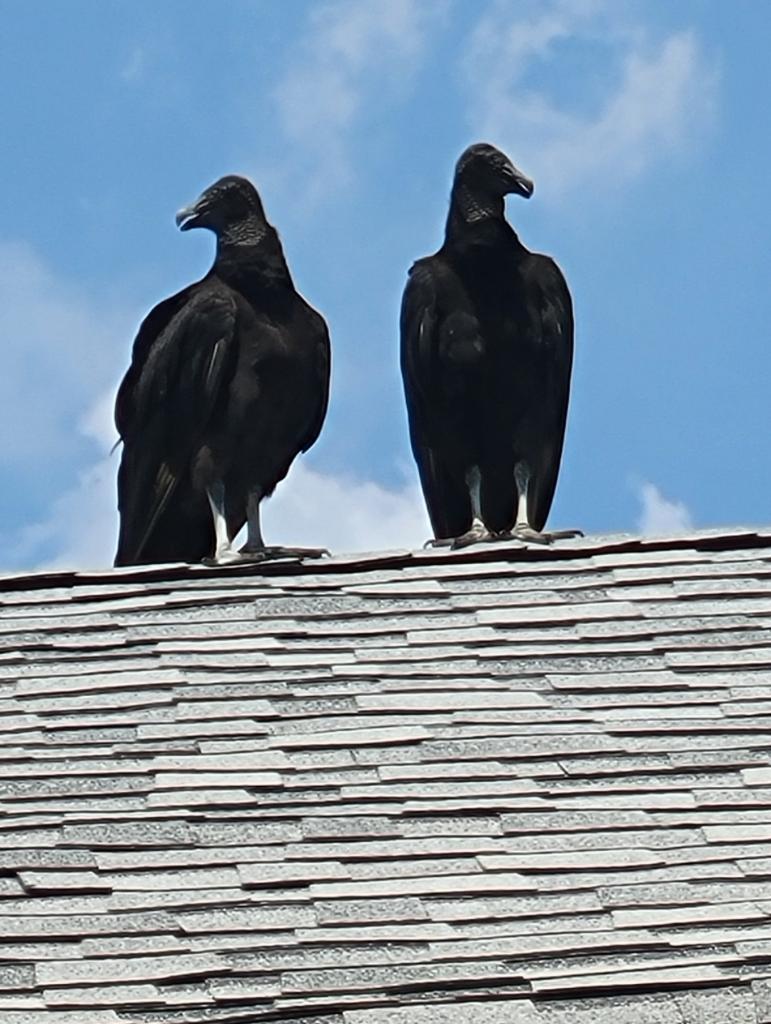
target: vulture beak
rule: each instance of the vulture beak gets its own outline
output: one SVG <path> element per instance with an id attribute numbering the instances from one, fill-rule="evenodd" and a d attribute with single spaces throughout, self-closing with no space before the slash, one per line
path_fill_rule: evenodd
<path id="1" fill-rule="evenodd" d="M 204 211 L 204 205 L 201 197 L 192 204 L 179 210 L 175 216 L 175 222 L 177 227 L 183 232 L 199 225 L 199 218 Z"/>
<path id="2" fill-rule="evenodd" d="M 512 164 L 508 163 L 505 167 L 503 172 L 508 194 L 514 193 L 526 198 L 530 198 L 534 190 L 534 183 Z"/>

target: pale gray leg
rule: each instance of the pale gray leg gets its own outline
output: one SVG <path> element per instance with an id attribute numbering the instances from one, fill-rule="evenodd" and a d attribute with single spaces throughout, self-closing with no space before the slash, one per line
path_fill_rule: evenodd
<path id="1" fill-rule="evenodd" d="M 517 492 L 517 507 L 515 524 L 511 534 L 517 539 L 543 544 L 548 544 L 557 539 L 564 539 L 584 535 L 580 530 L 568 530 L 544 532 L 535 531 L 530 524 L 528 512 L 528 493 L 530 477 L 530 469 L 526 461 L 522 460 L 516 464 L 514 473 Z"/>
<path id="2" fill-rule="evenodd" d="M 315 558 L 330 554 L 326 549 L 316 548 L 298 548 L 279 546 L 266 546 L 261 532 L 260 513 L 260 506 L 262 498 L 262 491 L 254 490 L 249 493 L 247 500 L 247 542 L 241 549 L 241 556 L 247 560 L 260 561 L 277 558 Z"/>
<path id="3" fill-rule="evenodd" d="M 529 468 L 524 461 L 518 461 L 515 467 L 514 473 L 517 492 L 517 507 L 515 525 L 514 530 L 526 529 L 530 529 L 527 508 L 528 489 L 530 474 Z"/>
<path id="4" fill-rule="evenodd" d="M 215 534 L 215 551 L 213 561 L 218 564 L 226 564 L 240 559 L 238 553 L 232 548 L 228 532 L 225 511 L 225 489 L 222 481 L 215 481 L 206 491 L 213 519 Z"/>
<path id="5" fill-rule="evenodd" d="M 250 492 L 247 499 L 247 542 L 239 553 L 233 548 L 228 532 L 225 511 L 225 489 L 222 481 L 218 481 L 206 489 L 214 523 L 216 543 L 214 558 L 208 561 L 218 564 L 229 564 L 235 562 L 249 562 L 262 561 L 269 558 L 291 557 L 295 558 L 310 557 L 319 557 L 330 553 L 325 549 L 308 549 L 277 547 L 266 547 L 261 533 L 260 514 L 261 491 Z"/>
<path id="6" fill-rule="evenodd" d="M 247 503 L 247 541 L 241 550 L 241 554 L 265 553 L 265 546 L 261 531 L 260 512 L 260 503 L 262 499 L 261 491 L 251 491 L 248 496 Z"/>
<path id="7" fill-rule="evenodd" d="M 481 471 L 477 465 L 469 467 L 465 475 L 465 481 L 468 488 L 472 514 L 472 522 L 468 531 L 458 537 L 437 539 L 426 542 L 426 547 L 450 547 L 455 549 L 467 546 L 482 541 L 495 539 L 483 522 L 481 508 Z"/>
<path id="8" fill-rule="evenodd" d="M 472 513 L 472 529 L 477 526 L 484 528 L 481 511 L 481 473 L 478 466 L 472 466 L 467 472 L 465 476 L 466 483 L 469 490 Z"/>
<path id="9" fill-rule="evenodd" d="M 491 539 L 491 535 L 483 521 L 481 507 L 481 471 L 476 465 L 469 468 L 465 476 L 465 481 L 469 491 L 472 514 L 472 523 L 470 528 L 466 533 L 455 539 L 453 543 L 454 548 L 464 547 L 477 542 Z"/>

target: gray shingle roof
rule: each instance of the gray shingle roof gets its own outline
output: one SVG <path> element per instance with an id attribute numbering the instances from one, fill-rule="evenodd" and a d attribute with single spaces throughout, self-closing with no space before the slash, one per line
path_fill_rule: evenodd
<path id="1" fill-rule="evenodd" d="M 455 553 L 407 552 L 245 568 L 176 567 L 4 577 L 0 584 L 0 1014 L 3 1024 L 297 1020 L 315 1024 L 746 1024 L 771 1023 L 771 533 L 744 530 L 664 539 L 592 538 L 545 549 L 492 545 Z"/>

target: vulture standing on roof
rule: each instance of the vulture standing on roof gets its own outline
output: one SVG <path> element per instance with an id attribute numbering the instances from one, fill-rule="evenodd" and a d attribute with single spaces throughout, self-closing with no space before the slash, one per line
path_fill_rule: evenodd
<path id="1" fill-rule="evenodd" d="M 133 346 L 132 361 L 117 394 L 115 417 L 123 448 L 118 478 L 120 529 L 115 565 L 212 559 L 219 563 L 287 554 L 321 554 L 318 550 L 265 548 L 260 526 L 260 503 L 286 475 L 297 453 L 308 450 L 319 434 L 327 408 L 331 350 L 325 321 L 295 290 L 276 230 L 267 222 L 259 195 L 247 179 L 228 175 L 209 187 L 193 205 L 176 214 L 181 231 L 203 226 L 213 231 L 218 241 L 215 262 L 203 279 L 158 304 L 143 321 Z M 240 555 L 230 543 L 246 521 L 248 540 Z"/>
<path id="2" fill-rule="evenodd" d="M 512 192 L 528 199 L 534 186 L 502 152 L 488 144 L 469 146 L 457 162 L 444 243 L 434 255 L 418 260 L 411 269 L 403 298 L 401 317 L 401 362 L 412 446 L 435 537 L 432 543 L 459 546 L 512 534 L 519 539 L 547 542 L 558 536 L 574 536 L 579 531 L 543 532 L 557 481 L 567 413 L 573 346 L 572 302 L 564 279 L 554 260 L 526 249 L 504 217 L 504 197 Z"/>

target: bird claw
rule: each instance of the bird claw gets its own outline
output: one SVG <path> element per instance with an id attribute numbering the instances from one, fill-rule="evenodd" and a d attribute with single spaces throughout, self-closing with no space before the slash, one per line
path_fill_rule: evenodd
<path id="1" fill-rule="evenodd" d="M 549 545 L 552 541 L 551 535 L 537 531 L 527 526 L 523 527 L 516 527 L 511 531 L 509 535 L 511 539 L 527 543 L 533 543 L 543 545 Z"/>
<path id="2" fill-rule="evenodd" d="M 573 538 L 579 536 L 584 536 L 583 532 L 579 530 L 537 531 L 528 526 L 515 527 L 509 535 L 513 539 L 528 543 L 535 543 L 543 545 L 549 545 L 556 540 Z"/>
<path id="3" fill-rule="evenodd" d="M 467 532 L 457 537 L 451 538 L 432 538 L 424 543 L 423 549 L 438 548 L 461 549 L 477 543 L 491 543 L 513 541 L 518 541 L 524 543 L 532 543 L 547 546 L 558 540 L 585 536 L 583 532 L 579 530 L 537 531 L 528 526 L 515 527 L 511 530 L 493 532 L 482 526 L 475 525 Z"/>
<path id="4" fill-rule="evenodd" d="M 440 548 L 445 547 L 455 550 L 470 546 L 476 543 L 493 541 L 499 539 L 480 523 L 474 523 L 470 529 L 457 537 L 445 538 L 436 538 L 428 540 L 424 545 L 424 549 L 429 548 Z"/>
<path id="5" fill-rule="evenodd" d="M 202 564 L 212 567 L 237 564 L 256 564 L 271 560 L 285 558 L 292 558 L 296 559 L 330 557 L 330 552 L 324 548 L 291 548 L 280 546 L 268 546 L 257 548 L 250 548 L 245 544 L 239 551 L 228 549 L 218 553 L 214 557 L 202 559 Z"/>
<path id="6" fill-rule="evenodd" d="M 217 567 L 236 564 L 254 560 L 245 558 L 242 553 L 231 548 L 215 553 L 214 557 L 209 557 L 202 559 L 202 564 L 211 567 Z"/>
<path id="7" fill-rule="evenodd" d="M 461 549 L 472 545 L 476 543 L 487 542 L 497 539 L 485 527 L 472 527 L 470 530 L 454 539 L 451 546 L 453 550 Z"/>
<path id="8" fill-rule="evenodd" d="M 260 560 L 264 560 L 284 558 L 315 558 L 330 557 L 330 553 L 328 549 L 324 548 L 299 548 L 279 546 L 270 546 L 260 549 Z"/>

